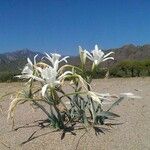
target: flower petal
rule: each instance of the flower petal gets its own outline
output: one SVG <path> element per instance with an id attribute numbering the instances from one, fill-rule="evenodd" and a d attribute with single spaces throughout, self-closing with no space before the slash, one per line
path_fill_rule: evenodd
<path id="1" fill-rule="evenodd" d="M 69 56 L 65 56 L 67 57 L 62 58 L 59 62 L 65 61 L 67 64 L 67 58 L 69 58 Z"/>
<path id="2" fill-rule="evenodd" d="M 101 100 L 100 99 L 94 92 L 90 91 L 88 91 L 87 94 L 88 95 L 92 98 L 92 100 L 96 101 L 101 104 Z"/>
<path id="3" fill-rule="evenodd" d="M 36 63 L 36 59 L 38 55 L 38 54 L 34 56 L 34 66 Z"/>
<path id="4" fill-rule="evenodd" d="M 114 58 L 112 57 L 108 57 L 102 60 L 103 61 L 110 60 L 108 59 L 114 60 Z"/>
<path id="5" fill-rule="evenodd" d="M 92 61 L 94 60 L 92 55 L 90 54 L 91 53 L 86 50 L 85 51 L 86 53 L 88 58 Z"/>
<path id="6" fill-rule="evenodd" d="M 42 96 L 45 97 L 45 93 L 47 89 L 48 85 L 49 84 L 45 84 L 42 88 Z"/>
<path id="7" fill-rule="evenodd" d="M 95 46 L 95 50 L 99 51 L 97 50 L 99 50 L 97 43 Z"/>
<path id="8" fill-rule="evenodd" d="M 31 58 L 27 58 L 28 63 L 32 66 L 33 64 L 30 59 Z"/>
<path id="9" fill-rule="evenodd" d="M 79 46 L 79 52 L 80 54 L 83 50 L 81 46 Z"/>
<path id="10" fill-rule="evenodd" d="M 45 55 L 48 56 L 44 58 L 48 59 L 52 64 L 53 62 L 52 57 L 48 54 L 45 52 Z"/>
<path id="11" fill-rule="evenodd" d="M 105 58 L 112 54 L 114 54 L 114 52 L 110 52 L 106 54 L 106 56 L 105 54 L 103 58 Z"/>

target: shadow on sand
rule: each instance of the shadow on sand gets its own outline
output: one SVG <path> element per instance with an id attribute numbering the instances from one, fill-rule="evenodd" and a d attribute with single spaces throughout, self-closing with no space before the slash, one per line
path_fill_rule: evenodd
<path id="1" fill-rule="evenodd" d="M 60 137 L 62 141 L 65 137 L 66 133 L 72 133 L 70 134 L 76 136 L 75 130 L 76 131 L 81 130 L 85 130 L 85 131 L 80 137 L 76 145 L 76 150 L 81 140 L 86 134 L 87 133 L 90 131 L 85 128 L 86 127 L 80 126 L 74 126 L 77 124 L 74 124 L 70 127 L 66 127 L 66 128 L 62 130 L 58 129 L 51 131 L 38 135 L 36 135 L 39 131 L 45 128 L 50 128 L 50 123 L 48 123 L 48 120 L 38 120 L 36 121 L 35 121 L 31 124 L 27 124 L 23 126 L 20 126 L 14 129 L 13 131 L 18 131 L 20 129 L 30 128 L 35 127 L 39 127 L 36 131 L 32 131 L 34 132 L 29 136 L 27 140 L 24 141 L 20 144 L 21 146 L 27 143 L 32 141 L 33 140 L 43 136 L 47 135 L 51 133 L 58 132 L 62 132 L 61 137 Z M 105 126 L 107 127 L 95 126 L 92 128 L 90 129 L 94 129 L 94 130 L 96 136 L 103 134 L 107 133 L 105 132 L 110 132 L 111 128 L 113 128 L 113 126 L 120 125 L 124 124 L 122 123 L 107 123 L 102 126 L 106 125 Z"/>

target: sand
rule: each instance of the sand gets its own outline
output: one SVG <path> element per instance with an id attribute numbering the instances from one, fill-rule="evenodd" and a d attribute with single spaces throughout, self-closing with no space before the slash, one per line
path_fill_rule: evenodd
<path id="1" fill-rule="evenodd" d="M 89 129 L 89 131 L 81 130 L 75 131 L 76 136 L 69 133 L 66 134 L 65 138 L 62 140 L 60 139 L 62 132 L 53 132 L 53 129 L 47 128 L 41 129 L 35 121 L 39 119 L 44 119 L 45 117 L 40 110 L 36 110 L 31 109 L 30 105 L 26 104 L 18 107 L 16 111 L 15 124 L 15 128 L 20 128 L 16 131 L 12 131 L 11 127 L 11 123 L 7 121 L 7 112 L 10 100 L 9 99 L 1 103 L 4 112 L 0 112 L 0 150 L 9 150 L 7 149 L 16 150 L 150 150 L 150 78 L 149 77 L 145 78 L 130 78 L 102 79 L 94 80 L 92 84 L 94 90 L 102 93 L 109 92 L 112 94 L 116 94 L 124 92 L 131 92 L 142 97 L 142 99 L 131 100 L 127 99 L 123 101 L 120 105 L 113 109 L 113 112 L 117 113 L 122 117 L 118 118 L 115 122 L 121 124 L 110 127 L 106 127 L 111 130 L 99 134 L 97 137 L 93 129 Z M 18 91 L 21 87 L 23 83 L 0 83 L 0 96 L 6 93 L 13 91 Z"/>

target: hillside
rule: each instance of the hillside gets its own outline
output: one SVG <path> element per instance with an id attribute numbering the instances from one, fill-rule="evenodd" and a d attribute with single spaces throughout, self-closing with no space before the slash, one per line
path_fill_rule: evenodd
<path id="1" fill-rule="evenodd" d="M 14 72 L 18 71 L 17 72 L 22 69 L 25 64 L 26 64 L 27 60 L 28 57 L 32 59 L 33 59 L 36 54 L 39 54 L 40 58 L 43 56 L 41 53 L 32 51 L 28 49 L 22 49 L 24 50 L 20 50 L 13 52 L 8 53 L 0 54 L 0 72 L 11 71 L 9 72 Z"/>
<path id="2" fill-rule="evenodd" d="M 150 59 L 150 45 L 136 46 L 132 44 L 128 44 L 130 45 L 124 45 L 123 47 L 114 49 L 110 49 L 107 51 L 114 51 L 115 53 L 115 58 L 118 63 L 118 61 L 127 60 L 137 60 Z"/>
<path id="3" fill-rule="evenodd" d="M 39 59 L 43 57 L 43 54 L 39 52 L 32 51 L 28 49 L 22 49 L 24 50 L 20 50 L 13 52 L 8 53 L 0 54 L 0 72 L 5 72 L 7 71 L 15 73 L 16 72 L 20 71 L 26 63 L 27 56 L 28 57 L 32 59 L 37 54 L 39 54 Z M 132 44 L 130 44 L 119 48 L 111 49 L 106 50 L 106 53 L 110 51 L 114 51 L 115 53 L 115 61 L 111 62 L 106 62 L 107 65 L 111 65 L 118 62 L 125 60 L 137 60 L 150 59 L 150 45 L 136 46 Z M 69 59 L 69 63 L 76 65 L 79 65 L 79 57 L 77 56 L 73 56 Z"/>

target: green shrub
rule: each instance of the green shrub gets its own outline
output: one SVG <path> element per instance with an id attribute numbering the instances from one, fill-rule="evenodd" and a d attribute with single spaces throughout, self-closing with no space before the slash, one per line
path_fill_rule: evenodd
<path id="1" fill-rule="evenodd" d="M 146 59 L 148 60 L 144 60 L 142 63 L 144 68 L 145 75 L 150 76 L 150 59 Z"/>
<path id="2" fill-rule="evenodd" d="M 111 68 L 110 69 L 110 75 L 113 77 L 133 77 L 148 76 L 150 75 L 150 60 L 146 60 L 140 61 L 135 60 L 129 61 L 129 60 L 127 61 L 123 61 L 117 64 Z"/>
<path id="3" fill-rule="evenodd" d="M 17 81 L 17 78 L 13 77 L 17 74 L 10 72 L 1 72 L 0 75 L 0 82 L 12 82 Z"/>

